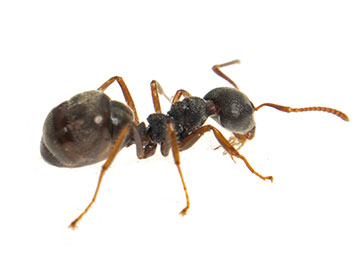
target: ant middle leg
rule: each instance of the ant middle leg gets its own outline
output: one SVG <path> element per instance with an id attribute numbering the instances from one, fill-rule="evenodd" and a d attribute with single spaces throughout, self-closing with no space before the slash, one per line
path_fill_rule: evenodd
<path id="1" fill-rule="evenodd" d="M 127 86 L 124 81 L 122 77 L 117 76 L 113 76 L 115 77 L 112 77 L 102 84 L 98 89 L 99 90 L 103 92 L 115 81 L 117 81 L 120 86 L 127 104 L 133 110 L 135 119 L 135 123 L 138 124 L 139 122 L 139 120 L 136 108 L 133 100 Z"/>
<path id="2" fill-rule="evenodd" d="M 184 96 L 186 99 L 186 97 L 190 97 L 191 95 L 188 91 L 181 89 L 179 90 L 178 90 L 172 100 L 172 102 L 173 104 L 177 102 L 182 97 L 180 96 Z"/>
<path id="3" fill-rule="evenodd" d="M 150 83 L 151 87 L 152 96 L 155 112 L 157 113 L 161 113 L 161 108 L 160 104 L 159 95 L 163 95 L 169 102 L 173 104 L 178 101 L 181 97 L 182 96 L 186 97 L 190 97 L 191 95 L 188 91 L 181 89 L 176 92 L 173 98 L 169 98 L 161 86 L 158 81 L 154 80 Z"/>
<path id="4" fill-rule="evenodd" d="M 159 83 L 158 81 L 154 80 L 150 83 L 151 87 L 151 90 L 153 101 L 154 108 L 156 113 L 161 113 L 161 108 L 159 98 L 159 94 L 164 96 L 169 102 L 171 102 L 171 98 L 168 97 L 165 93 L 163 89 Z"/>
<path id="5" fill-rule="evenodd" d="M 177 166 L 179 174 L 181 179 L 185 194 L 186 200 L 186 205 L 184 209 L 182 211 L 181 209 L 180 215 L 185 216 L 190 206 L 189 196 L 187 190 L 185 183 L 180 166 L 179 146 L 178 145 L 174 127 L 172 123 L 170 121 L 168 124 L 168 129 L 169 137 L 171 145 L 173 155 L 175 164 Z"/>
<path id="6" fill-rule="evenodd" d="M 210 125 L 205 125 L 195 131 L 188 136 L 180 143 L 179 147 L 180 151 L 186 150 L 187 149 L 194 145 L 199 139 L 202 135 L 209 131 L 213 131 L 214 134 L 216 138 L 221 145 L 225 150 L 231 157 L 234 156 L 244 161 L 245 164 L 250 171 L 254 174 L 260 178 L 264 180 L 268 180 L 273 181 L 273 177 L 271 176 L 264 176 L 255 171 L 244 156 L 239 153 L 233 146 L 232 144 L 228 142 L 228 141 L 218 129 Z"/>
<path id="7" fill-rule="evenodd" d="M 165 139 L 166 140 L 161 143 L 161 152 L 163 156 L 167 156 L 169 152 L 170 148 L 171 148 L 174 160 L 175 165 L 177 166 L 178 170 L 184 190 L 186 199 L 186 205 L 184 209 L 180 211 L 179 215 L 185 216 L 187 212 L 190 207 L 190 202 L 189 197 L 184 179 L 182 173 L 180 165 L 180 160 L 179 147 L 176 136 L 174 126 L 172 122 L 168 122 L 168 126 L 167 135 Z"/>

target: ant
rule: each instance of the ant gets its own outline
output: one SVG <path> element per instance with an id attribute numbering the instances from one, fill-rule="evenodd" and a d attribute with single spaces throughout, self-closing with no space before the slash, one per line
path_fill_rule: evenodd
<path id="1" fill-rule="evenodd" d="M 91 207 L 95 201 L 105 173 L 112 163 L 118 152 L 123 148 L 135 144 L 138 159 L 148 158 L 154 154 L 159 143 L 162 155 L 167 156 L 171 148 L 174 161 L 181 179 L 186 198 L 186 207 L 180 211 L 181 216 L 185 216 L 191 204 L 180 166 L 179 152 L 188 149 L 196 143 L 202 135 L 211 130 L 216 139 L 234 161 L 234 156 L 242 160 L 250 171 L 261 179 L 273 181 L 273 176 L 264 176 L 255 171 L 245 157 L 238 152 L 247 140 L 251 140 L 255 134 L 255 124 L 253 113 L 263 107 L 271 107 L 286 112 L 321 111 L 331 113 L 346 121 L 350 120 L 344 113 L 332 108 L 320 107 L 293 108 L 270 103 L 265 103 L 255 107 L 245 94 L 241 92 L 236 84 L 219 69 L 234 64 L 241 63 L 237 59 L 229 62 L 213 66 L 213 71 L 231 84 L 234 87 L 221 87 L 211 90 L 202 98 L 193 96 L 185 90 L 178 90 L 173 98 L 167 97 L 159 83 L 154 80 L 150 83 L 155 112 L 147 117 L 148 125 L 139 121 L 136 109 L 132 98 L 123 78 L 116 76 L 109 79 L 97 90 L 89 91 L 78 94 L 54 108 L 48 115 L 44 124 L 40 148 L 43 159 L 50 164 L 59 167 L 79 167 L 96 163 L 106 159 L 102 167 L 94 195 L 90 203 L 80 215 L 68 226 L 74 230 L 78 223 Z M 127 105 L 110 99 L 104 92 L 114 81 L 117 81 L 124 95 Z M 224 128 L 232 132 L 232 136 L 228 141 L 218 129 L 211 125 L 203 125 L 209 116 L 213 118 Z M 159 95 L 165 96 L 172 104 L 170 110 L 165 114 L 161 111 Z M 180 101 L 181 96 L 185 98 Z"/>

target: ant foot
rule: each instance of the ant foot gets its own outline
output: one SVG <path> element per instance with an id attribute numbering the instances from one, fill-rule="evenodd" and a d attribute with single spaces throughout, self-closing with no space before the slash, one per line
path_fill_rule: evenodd
<path id="1" fill-rule="evenodd" d="M 261 178 L 264 180 L 271 180 L 269 181 L 273 182 L 273 176 L 268 176 Z"/>
<path id="2" fill-rule="evenodd" d="M 186 207 L 179 213 L 181 216 L 185 216 L 186 215 L 189 208 L 188 206 Z"/>
<path id="3" fill-rule="evenodd" d="M 76 224 L 78 222 L 74 221 L 67 227 L 73 230 L 77 229 L 78 228 Z"/>

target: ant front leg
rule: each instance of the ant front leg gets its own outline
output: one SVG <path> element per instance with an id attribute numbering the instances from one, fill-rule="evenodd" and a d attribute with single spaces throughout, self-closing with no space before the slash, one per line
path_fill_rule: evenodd
<path id="1" fill-rule="evenodd" d="M 236 83 L 223 73 L 220 69 L 222 67 L 224 67 L 235 64 L 239 64 L 240 62 L 240 60 L 235 59 L 237 60 L 232 60 L 232 61 L 221 64 L 215 65 L 212 68 L 213 71 L 218 75 L 230 83 L 237 89 L 239 89 Z"/>
<path id="2" fill-rule="evenodd" d="M 254 174 L 260 178 L 264 180 L 268 180 L 273 181 L 273 177 L 271 176 L 267 176 L 265 177 L 260 174 L 254 170 L 245 157 L 238 152 L 228 141 L 218 129 L 210 125 L 205 125 L 192 133 L 188 136 L 180 143 L 179 147 L 180 151 L 186 150 L 187 149 L 194 145 L 199 139 L 202 135 L 209 131 L 213 131 L 214 134 L 216 138 L 221 145 L 225 150 L 231 157 L 234 156 L 243 160 L 248 169 Z"/>
<path id="3" fill-rule="evenodd" d="M 254 136 L 254 134 L 252 135 L 249 134 L 249 133 L 245 135 L 237 134 L 238 133 L 234 133 L 229 137 L 228 142 L 238 151 L 243 147 L 245 143 L 248 139 L 252 139 Z M 220 144 L 218 147 L 214 148 L 214 150 L 216 150 L 222 147 Z M 228 153 L 227 152 L 226 149 L 223 153 L 224 155 Z M 255 126 L 254 128 L 254 133 L 255 133 Z M 234 161 L 233 157 L 232 158 Z"/>
<path id="4" fill-rule="evenodd" d="M 229 143 L 238 151 L 243 147 L 247 140 L 251 140 L 255 135 L 255 125 L 254 128 L 247 133 L 248 134 L 243 134 L 233 133 L 228 140 Z M 216 150 L 222 147 L 220 144 L 219 146 L 214 149 L 215 150 Z M 223 155 L 227 154 L 228 152 L 225 150 L 223 153 Z M 233 161 L 235 161 L 234 160 L 233 156 L 230 155 Z"/>
<path id="5" fill-rule="evenodd" d="M 234 147 L 238 146 L 237 147 L 236 150 L 238 150 L 242 148 L 248 139 L 249 140 L 250 140 L 254 138 L 255 134 L 255 125 L 248 133 L 244 134 L 233 133 L 229 139 L 229 143 Z"/>
<path id="6" fill-rule="evenodd" d="M 133 110 L 135 119 L 135 123 L 138 124 L 139 122 L 139 120 L 136 108 L 133 100 L 131 96 L 127 86 L 124 81 L 122 77 L 116 76 L 114 76 L 101 85 L 98 89 L 99 90 L 103 92 L 115 81 L 117 81 L 121 88 L 124 95 L 125 100 L 129 107 Z"/>

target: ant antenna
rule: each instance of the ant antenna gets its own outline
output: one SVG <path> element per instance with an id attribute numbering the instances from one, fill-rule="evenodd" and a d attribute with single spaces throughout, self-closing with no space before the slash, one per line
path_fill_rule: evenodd
<path id="1" fill-rule="evenodd" d="M 236 59 L 237 60 L 232 60 L 232 61 L 217 65 L 214 65 L 212 68 L 213 71 L 218 75 L 229 82 L 230 83 L 237 89 L 239 89 L 239 88 L 235 82 L 233 81 L 227 76 L 222 72 L 221 72 L 220 68 L 223 67 L 235 64 L 240 64 L 240 60 Z"/>
<path id="2" fill-rule="evenodd" d="M 320 111 L 330 113 L 335 115 L 346 121 L 350 121 L 349 120 L 348 116 L 344 113 L 335 109 L 326 107 L 313 107 L 297 108 L 293 108 L 285 106 L 283 106 L 271 103 L 264 103 L 255 108 L 256 111 L 260 109 L 261 107 L 266 106 L 272 107 L 281 111 L 284 112 L 290 113 L 291 112 L 299 112 L 316 111 Z"/>

